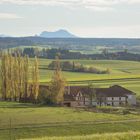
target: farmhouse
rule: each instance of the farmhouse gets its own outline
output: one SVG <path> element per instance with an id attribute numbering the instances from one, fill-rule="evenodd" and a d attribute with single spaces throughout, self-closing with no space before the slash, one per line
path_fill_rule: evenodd
<path id="1" fill-rule="evenodd" d="M 95 106 L 122 106 L 129 105 L 131 106 L 136 105 L 136 95 L 131 91 L 120 86 L 116 85 L 115 85 L 108 88 L 97 88 L 93 89 L 88 87 L 89 86 L 67 86 L 65 89 L 64 100 L 63 105 L 66 106 L 70 107 L 74 107 Z M 45 85 L 40 85 L 40 91 L 47 89 L 49 89 L 49 87 Z"/>
<path id="2" fill-rule="evenodd" d="M 66 92 L 64 96 L 64 105 L 69 106 L 75 107 L 78 106 L 114 106 L 131 105 L 136 105 L 136 97 L 134 93 L 120 86 L 116 85 L 108 88 L 101 88 L 91 89 L 86 86 L 71 86 L 66 88 Z"/>

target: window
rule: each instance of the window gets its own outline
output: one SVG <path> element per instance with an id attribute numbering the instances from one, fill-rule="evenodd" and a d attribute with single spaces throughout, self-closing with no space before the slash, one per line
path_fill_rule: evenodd
<path id="1" fill-rule="evenodd" d="M 112 106 L 114 106 L 114 103 L 112 101 Z"/>

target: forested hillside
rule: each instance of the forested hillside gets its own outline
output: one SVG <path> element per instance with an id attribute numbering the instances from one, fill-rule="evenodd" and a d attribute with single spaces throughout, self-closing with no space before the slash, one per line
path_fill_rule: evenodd
<path id="1" fill-rule="evenodd" d="M 75 50 L 80 48 L 81 49 L 85 50 L 90 49 L 97 46 L 101 46 L 122 48 L 126 47 L 128 48 L 134 46 L 140 46 L 140 39 L 128 39 L 110 38 L 51 38 L 33 37 L 24 37 L 14 38 L 7 37 L 3 38 L 0 38 L 0 48 L 9 48 L 21 46 L 30 46 L 39 45 L 48 47 L 62 48 Z"/>

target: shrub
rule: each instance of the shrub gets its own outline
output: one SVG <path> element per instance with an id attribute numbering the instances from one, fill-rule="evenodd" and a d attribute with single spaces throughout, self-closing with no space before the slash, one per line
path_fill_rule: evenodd
<path id="1" fill-rule="evenodd" d="M 64 71 L 68 71 L 83 72 L 91 73 L 100 74 L 109 74 L 110 73 L 110 69 L 102 70 L 96 68 L 92 66 L 88 67 L 83 65 L 83 64 L 78 63 L 74 63 L 73 61 L 73 63 L 69 61 L 64 61 L 66 62 L 61 62 L 60 65 L 61 65 L 61 69 Z M 53 61 L 48 65 L 49 70 L 50 69 L 55 69 L 55 63 L 57 62 Z"/>
<path id="2" fill-rule="evenodd" d="M 131 114 L 130 113 L 130 111 L 126 109 L 125 109 L 123 110 L 122 111 L 123 115 Z"/>
<path id="3" fill-rule="evenodd" d="M 49 90 L 44 88 L 45 89 L 41 89 L 40 92 L 39 96 L 38 97 L 38 102 L 45 105 L 52 105 L 53 103 L 51 97 L 50 91 Z"/>

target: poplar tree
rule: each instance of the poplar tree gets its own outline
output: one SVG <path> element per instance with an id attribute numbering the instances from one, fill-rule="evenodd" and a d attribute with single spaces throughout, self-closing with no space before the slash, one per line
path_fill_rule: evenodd
<path id="1" fill-rule="evenodd" d="M 14 89 L 13 84 L 13 59 L 12 54 L 11 56 L 9 52 L 8 54 L 8 62 L 9 60 L 8 69 L 8 82 L 9 96 L 9 100 L 12 100 L 13 98 L 13 87 Z"/>
<path id="2" fill-rule="evenodd" d="M 29 79 L 28 76 L 29 78 L 28 72 L 29 74 L 29 60 L 28 56 L 25 56 L 24 59 L 24 100 L 26 101 L 29 96 Z"/>
<path id="3" fill-rule="evenodd" d="M 38 61 L 37 57 L 35 57 L 34 66 L 33 64 L 32 71 L 32 84 L 31 95 L 31 99 L 32 97 L 34 101 L 35 99 L 35 103 L 37 101 L 39 92 L 39 74 Z"/>
<path id="4" fill-rule="evenodd" d="M 1 63 L 1 89 L 2 97 L 5 101 L 7 97 L 6 93 L 7 93 L 8 80 L 7 79 L 8 70 L 7 67 L 7 56 L 4 52 L 4 54 L 2 54 Z"/>
<path id="5" fill-rule="evenodd" d="M 23 61 L 19 52 L 18 55 L 17 59 L 18 65 L 18 70 L 17 68 L 18 72 L 18 86 L 19 90 L 18 88 L 19 94 L 19 98 L 18 96 L 19 100 L 20 101 L 21 101 L 23 93 L 23 83 L 22 85 L 23 79 L 23 74 L 22 76 L 23 72 Z"/>
<path id="6" fill-rule="evenodd" d="M 19 71 L 18 73 L 19 69 L 18 71 L 19 67 L 17 57 L 17 55 L 15 54 L 13 68 L 13 79 L 14 83 L 13 81 L 14 87 L 14 94 L 13 92 L 14 96 L 13 99 L 14 97 L 14 101 L 18 101 L 19 99 L 19 87 L 18 89 L 19 84 L 19 80 L 18 75 L 19 77 Z"/>
<path id="7" fill-rule="evenodd" d="M 3 100 L 8 100 L 21 101 L 23 99 L 27 98 L 28 90 L 28 79 L 29 61 L 27 56 L 23 58 L 19 53 L 18 53 L 13 56 L 11 55 L 9 51 L 7 52 L 9 53 L 4 53 L 2 54 L 1 63 L 1 72 L 0 70 L 1 76 L 1 91 Z"/>

